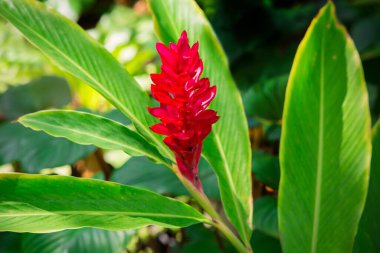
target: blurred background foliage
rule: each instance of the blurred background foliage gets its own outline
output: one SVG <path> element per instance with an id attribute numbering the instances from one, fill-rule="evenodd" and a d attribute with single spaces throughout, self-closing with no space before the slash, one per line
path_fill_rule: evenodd
<path id="1" fill-rule="evenodd" d="M 35 132 L 14 122 L 19 116 L 35 111 L 52 108 L 62 108 L 94 112 L 127 124 L 131 122 L 88 86 L 81 81 L 56 67 L 17 32 L 11 25 L 0 18 L 0 172 L 14 171 L 19 172 L 68 175 L 106 180 L 143 187 L 160 193 L 178 198 L 195 206 L 175 177 L 167 170 L 145 158 L 132 158 L 120 151 L 98 149 L 92 146 L 82 146 L 61 138 L 54 138 L 41 132 Z M 255 199 L 253 247 L 256 253 L 280 253 L 281 249 L 278 238 L 277 211 L 277 192 L 280 176 L 280 171 L 278 155 L 283 104 L 288 76 L 297 47 L 310 23 L 323 1 L 301 0 L 196 0 L 212 24 L 229 58 L 232 73 L 241 92 L 249 124 L 252 147 L 252 174 L 254 181 L 253 191 Z M 0 253 L 37 252 L 93 252 L 234 252 L 219 233 L 201 225 L 178 230 L 172 230 L 150 227 L 134 231 L 106 231 L 88 228 L 44 234 L 30 234 L 0 233 Z M 138 81 L 143 88 L 148 90 L 150 83 L 149 74 L 158 72 L 160 63 L 155 48 L 156 36 L 145 0 L 45 0 L 44 2 L 76 22 L 105 47 Z M 380 116 L 380 0 L 336 0 L 337 14 L 354 40 L 359 51 L 363 64 L 369 92 L 372 117 L 374 123 Z M 199 172 L 206 192 L 220 208 L 219 195 L 216 179 L 207 162 L 202 160 Z"/>

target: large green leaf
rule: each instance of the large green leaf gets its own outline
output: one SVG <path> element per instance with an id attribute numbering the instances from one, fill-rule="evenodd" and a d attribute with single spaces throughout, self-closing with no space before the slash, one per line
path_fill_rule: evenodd
<path id="1" fill-rule="evenodd" d="M 379 217 L 380 203 L 380 122 L 379 120 L 373 130 L 372 141 L 372 153 L 371 168 L 369 185 L 367 198 L 365 207 L 360 223 L 359 228 L 356 239 L 355 246 L 355 253 L 375 253 L 380 252 L 380 243 L 379 239 L 380 233 L 380 221 Z"/>
<path id="2" fill-rule="evenodd" d="M 254 116 L 262 119 L 274 121 L 280 120 L 282 117 L 283 107 L 285 95 L 286 86 L 288 78 L 288 75 L 282 75 L 258 83 L 251 87 L 245 95 L 244 94 L 243 100 L 245 109 L 248 116 Z"/>
<path id="3" fill-rule="evenodd" d="M 256 177 L 258 181 L 259 181 L 275 189 L 278 189 L 280 178 L 280 168 L 279 161 L 278 157 L 258 150 L 252 150 L 252 171 Z"/>
<path id="4" fill-rule="evenodd" d="M 18 123 L 5 123 L 0 125 L 0 160 L 5 163 L 19 162 L 22 170 L 29 173 L 38 173 L 41 169 L 48 168 L 52 168 L 60 166 L 73 164 L 79 160 L 84 158 L 96 150 L 95 146 L 87 146 L 79 145 L 63 138 L 55 138 L 44 133 L 34 131 L 25 127 Z"/>
<path id="5" fill-rule="evenodd" d="M 82 228 L 75 230 L 66 230 L 52 233 L 38 234 L 26 233 L 22 235 L 22 253 L 60 253 L 64 252 L 69 253 L 103 253 L 107 252 L 112 253 L 121 253 L 126 252 L 126 247 L 131 238 L 133 233 L 126 231 L 110 231 L 91 228 Z"/>
<path id="6" fill-rule="evenodd" d="M 0 235 L 0 252 L 3 253 L 10 253 L 21 252 L 21 235 L 23 234 L 8 232 L 1 232 Z"/>
<path id="7" fill-rule="evenodd" d="M 29 114 L 24 116 L 19 119 L 20 123 L 35 130 L 42 130 L 51 135 L 57 137 L 64 137 L 74 142 L 84 145 L 94 145 L 101 148 L 107 149 L 122 150 L 129 154 L 134 156 L 145 155 L 154 160 L 165 163 L 165 159 L 160 155 L 156 148 L 150 144 L 138 134 L 117 122 L 103 117 L 88 113 L 74 111 L 56 110 L 50 110 Z"/>
<path id="8" fill-rule="evenodd" d="M 204 217 L 197 211 L 184 203 L 141 189 L 97 180 L 58 176 L 29 175 L 25 174 L 0 174 L 0 188 L 3 192 L 0 196 L 0 231 L 29 232 L 46 232 L 72 228 L 91 227 L 112 230 L 120 230 L 131 229 L 153 224 L 168 227 L 182 227 L 205 221 Z"/>
<path id="9" fill-rule="evenodd" d="M 280 241 L 278 239 L 268 235 L 260 231 L 255 229 L 252 236 L 251 241 L 252 246 L 254 251 L 254 253 L 282 253 Z"/>
<path id="10" fill-rule="evenodd" d="M 46 76 L 34 80 L 24 85 L 9 87 L 0 99 L 0 109 L 7 120 L 14 120 L 25 114 L 54 107 L 61 107 L 66 105 L 72 100 L 70 90 L 67 82 L 64 79 L 52 76 Z"/>
<path id="11" fill-rule="evenodd" d="M 154 118 L 147 112 L 146 107 L 150 102 L 147 95 L 136 82 L 114 58 L 110 54 L 76 24 L 72 21 L 64 17 L 40 3 L 36 1 L 26 0 L 5 0 L 0 2 L 0 15 L 4 17 L 23 33 L 26 38 L 61 67 L 90 85 L 127 116 L 135 125 L 138 130 L 148 139 L 157 145 L 168 158 L 173 156 L 169 150 L 162 142 L 160 137 L 152 132 L 147 126 L 154 124 Z"/>
<path id="12" fill-rule="evenodd" d="M 120 168 L 114 171 L 111 178 L 112 181 L 128 185 L 141 187 L 162 194 L 175 196 L 188 195 L 188 193 L 185 188 L 176 177 L 175 175 L 162 165 L 156 164 L 144 157 L 132 157 Z M 204 159 L 201 159 L 199 165 L 199 176 L 205 192 L 209 198 L 219 198 L 219 194 L 216 177 L 207 163 Z"/>
<path id="13" fill-rule="evenodd" d="M 131 123 L 131 121 L 123 114 L 118 110 L 116 109 L 117 110 L 112 110 L 103 115 L 105 117 L 112 120 L 120 123 L 126 126 L 129 126 Z"/>
<path id="14" fill-rule="evenodd" d="M 284 252 L 320 253 L 344 253 L 351 252 L 361 213 L 363 209 L 367 190 L 371 149 L 368 96 L 359 56 L 352 41 L 336 19 L 334 5 L 330 1 L 313 21 L 298 49 L 290 76 L 285 101 L 284 118 L 280 152 L 281 174 L 279 197 L 279 219 L 280 235 Z"/>
<path id="15" fill-rule="evenodd" d="M 177 41 L 182 31 L 187 30 L 190 42 L 200 41 L 200 52 L 204 65 L 204 76 L 209 78 L 212 84 L 217 85 L 217 95 L 211 107 L 217 111 L 221 118 L 215 125 L 212 132 L 205 142 L 203 153 L 213 168 L 218 177 L 222 200 L 227 216 L 236 227 L 244 241 L 248 242 L 251 233 L 252 213 L 251 178 L 250 174 L 251 166 L 251 155 L 248 134 L 248 129 L 241 98 L 230 73 L 226 56 L 212 28 L 201 10 L 193 0 L 150 0 L 149 4 L 153 14 L 157 32 L 162 41 L 166 43 Z"/>
<path id="16" fill-rule="evenodd" d="M 200 224 L 199 225 L 195 225 L 184 229 L 184 244 L 180 246 L 179 252 L 184 253 L 192 253 L 196 252 L 199 253 L 221 253 L 226 252 L 230 253 L 234 253 L 237 251 L 229 243 L 229 241 L 224 240 L 220 240 L 219 235 L 215 231 L 211 230 Z"/>
<path id="17" fill-rule="evenodd" d="M 265 196 L 255 200 L 254 205 L 255 203 L 254 214 L 254 218 L 253 220 L 254 228 L 266 234 L 279 239 L 278 224 L 278 216 L 277 199 L 272 196 Z"/>
<path id="18" fill-rule="evenodd" d="M 143 188 L 162 194 L 170 195 L 175 196 L 186 195 L 187 193 L 185 188 L 172 172 L 168 170 L 163 166 L 159 164 L 155 164 L 148 159 L 144 157 L 132 157 L 124 164 L 119 168 L 114 171 L 111 178 L 111 181 L 127 185 L 139 187 Z"/>

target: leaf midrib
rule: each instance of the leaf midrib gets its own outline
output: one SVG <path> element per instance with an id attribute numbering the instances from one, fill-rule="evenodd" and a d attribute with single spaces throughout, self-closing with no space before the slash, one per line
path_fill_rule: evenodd
<path id="1" fill-rule="evenodd" d="M 213 129 L 212 134 L 213 134 L 216 141 L 217 147 L 220 152 L 223 162 L 226 173 L 228 180 L 228 182 L 232 191 L 232 193 L 236 195 L 236 189 L 234 183 L 233 185 L 232 177 L 230 171 L 230 169 L 226 156 L 222 147 L 221 144 L 218 134 Z M 240 225 L 244 232 L 244 240 L 246 241 L 248 240 L 245 228 L 245 225 L 240 211 L 238 207 L 237 199 L 233 196 L 232 199 L 234 203 L 234 208 L 237 213 Z"/>
<path id="2" fill-rule="evenodd" d="M 123 215 L 135 217 L 142 217 L 140 218 L 149 217 L 161 217 L 165 218 L 186 219 L 197 220 L 203 222 L 206 220 L 201 218 L 190 216 L 179 215 L 173 214 L 165 214 L 149 213 L 139 212 L 117 211 L 98 211 L 100 212 L 94 211 L 37 211 L 35 212 L 24 212 L 10 213 L 12 214 L 6 213 L 0 213 L 0 217 L 23 217 L 44 216 L 67 215 L 91 215 L 89 216 L 96 215 L 100 216 L 111 215 Z"/>
<path id="3" fill-rule="evenodd" d="M 88 134 L 88 132 L 82 132 L 82 131 L 71 128 L 69 131 L 82 135 L 101 140 L 124 148 L 123 151 L 129 150 L 146 155 L 146 156 L 151 158 L 164 164 L 167 166 L 170 166 L 167 164 L 159 158 L 148 153 L 144 151 L 129 146 L 122 142 L 118 142 L 114 140 L 108 139 L 95 134 Z M 28 118 L 24 118 L 24 120 L 20 121 L 29 122 L 34 122 L 38 124 L 47 126 L 60 129 L 67 131 L 67 128 L 66 128 L 62 126 L 54 125 L 44 122 L 33 119 Z M 93 144 L 88 142 L 82 141 L 84 142 L 78 142 L 76 143 L 87 145 L 95 145 Z M 63 137 L 71 140 L 73 139 L 62 135 L 54 134 L 57 137 Z M 47 132 L 52 132 L 39 129 L 35 127 L 33 127 L 29 126 L 35 130 Z M 113 123 L 117 124 L 117 121 Z M 120 126 L 124 126 L 120 124 Z M 49 133 L 49 134 L 53 135 L 53 134 Z"/>
<path id="4" fill-rule="evenodd" d="M 319 120 L 318 145 L 317 167 L 316 184 L 315 200 L 314 207 L 313 224 L 313 228 L 311 246 L 311 253 L 317 253 L 317 247 L 319 227 L 319 220 L 321 200 L 321 188 L 323 172 L 323 162 L 324 132 L 324 87 L 325 83 L 324 72 L 324 61 L 325 55 L 324 57 L 325 39 L 325 29 L 323 29 L 321 39 L 321 50 L 320 79 L 320 97 Z"/>
<path id="5" fill-rule="evenodd" d="M 73 64 L 75 68 L 76 68 L 101 88 L 103 88 L 103 85 L 93 77 L 79 65 L 63 52 L 58 49 L 53 44 L 46 40 L 36 32 L 29 26 L 27 25 L 10 12 L 7 12 L 13 19 L 16 22 L 21 26 L 32 33 L 43 41 L 67 60 Z M 114 102 L 126 113 L 128 118 L 129 118 L 136 124 L 140 126 L 140 129 L 144 131 L 150 138 L 152 140 L 158 145 L 167 156 L 169 159 L 172 155 L 168 153 L 165 147 L 151 132 L 147 130 L 143 123 L 139 120 L 117 99 L 110 93 L 105 89 L 101 90 L 108 96 L 113 99 Z M 35 47 L 40 48 L 36 44 L 25 36 Z M 41 51 L 45 54 L 42 48 Z M 46 55 L 51 58 L 47 53 Z M 52 61 L 56 62 L 53 58 Z M 61 64 L 56 63 L 59 65 Z"/>

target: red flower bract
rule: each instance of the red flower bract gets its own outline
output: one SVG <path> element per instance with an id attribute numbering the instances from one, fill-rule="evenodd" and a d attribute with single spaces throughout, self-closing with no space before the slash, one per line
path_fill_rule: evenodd
<path id="1" fill-rule="evenodd" d="M 148 108 L 149 112 L 155 117 L 161 120 L 161 123 L 150 127 L 156 133 L 167 136 L 164 140 L 165 144 L 172 150 L 175 155 L 178 167 L 181 173 L 197 187 L 202 192 L 201 182 L 198 177 L 198 165 L 202 148 L 202 142 L 210 132 L 213 124 L 219 119 L 214 110 L 206 109 L 216 94 L 216 86 L 210 86 L 210 81 L 206 78 L 200 78 L 203 71 L 203 63 L 198 53 L 199 45 L 198 41 L 190 48 L 186 31 L 183 31 L 177 44 L 172 43 L 167 47 L 161 43 L 157 43 L 156 48 L 161 57 L 162 63 L 160 74 L 151 74 L 152 81 L 151 90 L 152 95 L 161 105 L 156 108 Z"/>

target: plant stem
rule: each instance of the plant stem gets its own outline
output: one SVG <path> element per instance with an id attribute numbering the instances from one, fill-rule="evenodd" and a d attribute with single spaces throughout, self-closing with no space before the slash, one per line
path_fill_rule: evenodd
<path id="1" fill-rule="evenodd" d="M 231 243 L 240 253 L 254 253 L 249 244 L 245 245 L 238 238 L 223 221 L 221 217 L 205 194 L 204 194 L 197 190 L 195 186 L 180 173 L 178 172 L 178 168 L 173 164 L 174 169 L 177 173 L 176 174 L 185 187 L 189 192 L 206 212 L 211 216 L 213 220 L 209 223 L 222 232 L 224 235 Z"/>
<path id="2" fill-rule="evenodd" d="M 220 230 L 231 243 L 240 253 L 245 253 L 250 252 L 248 253 L 253 253 L 252 249 L 251 249 L 250 245 L 245 246 L 235 235 L 223 222 L 215 222 L 217 223 L 213 223 L 214 227 L 215 227 Z"/>

